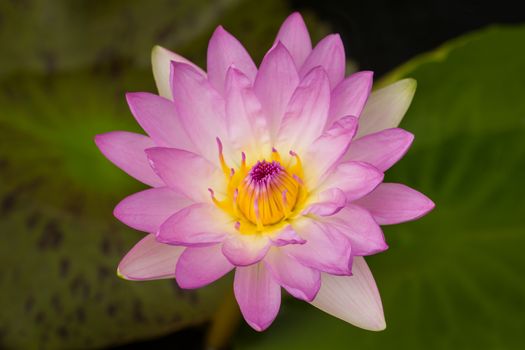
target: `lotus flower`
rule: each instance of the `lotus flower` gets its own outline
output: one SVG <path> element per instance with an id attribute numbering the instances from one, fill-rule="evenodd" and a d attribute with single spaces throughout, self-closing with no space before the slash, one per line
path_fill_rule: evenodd
<path id="1" fill-rule="evenodd" d="M 380 225 L 395 224 L 419 218 L 433 208 L 432 200 L 403 184 L 383 183 L 383 173 L 403 156 L 413 142 L 413 135 L 397 127 L 410 103 L 417 85 L 412 79 L 403 80 L 370 94 L 373 72 L 363 71 L 345 77 L 345 50 L 337 34 L 327 36 L 313 48 L 304 21 L 298 13 L 294 13 L 282 24 L 274 43 L 258 68 L 240 43 L 221 26 L 216 29 L 209 43 L 207 55 L 207 72 L 179 55 L 157 46 L 152 52 L 153 72 L 160 96 L 143 92 L 126 94 L 132 114 L 148 136 L 118 130 L 96 136 L 96 144 L 108 159 L 130 175 L 151 188 L 125 198 L 114 210 L 114 215 L 127 226 L 148 233 L 123 259 L 118 268 L 119 276 L 131 280 L 175 278 L 180 288 L 193 289 L 208 285 L 234 269 L 234 293 L 246 322 L 257 331 L 265 330 L 274 320 L 280 307 L 282 289 L 328 313 L 364 329 L 383 330 L 385 323 L 380 297 L 372 275 L 363 257 L 384 251 L 387 247 Z"/>

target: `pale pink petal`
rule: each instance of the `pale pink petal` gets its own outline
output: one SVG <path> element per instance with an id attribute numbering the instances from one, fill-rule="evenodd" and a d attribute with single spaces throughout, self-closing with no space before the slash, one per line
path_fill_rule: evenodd
<path id="1" fill-rule="evenodd" d="M 383 173 L 370 164 L 362 162 L 353 162 L 353 161 L 339 164 L 323 183 L 319 190 L 324 190 L 330 188 L 339 188 L 344 192 L 348 201 L 353 201 L 366 195 L 376 188 L 383 181 Z"/>
<path id="2" fill-rule="evenodd" d="M 337 85 L 333 90 L 331 96 L 331 102 L 328 121 L 327 125 L 331 125 L 335 121 L 345 116 L 352 116 L 359 117 L 364 107 L 370 93 L 372 87 L 373 77 L 373 72 L 369 71 L 361 71 L 351 75 Z"/>
<path id="3" fill-rule="evenodd" d="M 393 128 L 398 126 L 409 107 L 415 92 L 417 85 L 415 79 L 404 79 L 373 92 L 370 96 L 361 115 L 360 122 L 360 126 L 357 135 L 359 137 L 386 129 Z"/>
<path id="4" fill-rule="evenodd" d="M 260 66 L 254 85 L 254 90 L 261 103 L 267 119 L 271 136 L 274 139 L 278 131 L 286 109 L 292 95 L 299 83 L 299 78 L 296 67 L 290 54 L 286 48 L 279 41 L 265 56 Z"/>
<path id="5" fill-rule="evenodd" d="M 292 295 L 297 298 L 307 301 L 312 301 L 315 297 L 321 285 L 320 272 L 314 269 L 304 266 L 295 259 L 283 253 L 278 249 L 272 249 L 267 256 L 264 261 L 276 281 Z"/>
<path id="6" fill-rule="evenodd" d="M 306 215 L 311 214 L 319 216 L 329 216 L 333 215 L 343 208 L 346 204 L 347 199 L 344 192 L 337 188 L 332 188 L 319 193 L 313 201 L 301 214 Z"/>
<path id="7" fill-rule="evenodd" d="M 299 153 L 307 148 L 314 140 L 320 136 L 324 128 L 328 114 L 330 99 L 330 90 L 327 76 L 322 67 L 315 68 L 303 79 L 294 93 L 288 106 L 281 125 L 278 136 L 277 148 L 286 151 L 293 150 Z"/>
<path id="8" fill-rule="evenodd" d="M 226 103 L 226 119 L 230 140 L 234 148 L 240 152 L 243 151 L 255 158 L 263 154 L 264 145 L 269 145 L 270 141 L 267 122 L 262 110 L 261 105 L 253 90 L 251 83 L 243 73 L 234 67 L 230 67 L 227 74 L 225 95 Z M 270 149 L 265 150 L 270 152 Z"/>
<path id="9" fill-rule="evenodd" d="M 249 325 L 257 331 L 262 331 L 269 327 L 276 317 L 280 308 L 281 296 L 280 287 L 278 283 L 273 279 L 271 274 L 263 264 L 259 263 L 248 267 L 239 267 L 236 269 L 234 283 L 234 293 L 242 314 Z"/>
<path id="10" fill-rule="evenodd" d="M 353 276 L 334 276 L 323 273 L 321 288 L 313 302 L 311 304 L 333 316 L 343 320 L 361 328 L 373 331 L 377 331 L 384 330 L 386 327 L 383 310 L 379 293 L 371 272 L 363 257 L 353 257 Z"/>
<path id="11" fill-rule="evenodd" d="M 176 265 L 180 255 L 184 252 L 184 247 L 171 246 L 157 242 L 154 234 L 148 234 L 132 248 L 120 262 L 117 272 L 119 276 L 129 280 L 150 280 L 170 278 L 174 278 Z"/>
<path id="12" fill-rule="evenodd" d="M 97 146 L 107 159 L 131 176 L 140 181 L 150 186 L 155 187 L 165 186 L 163 182 L 155 173 L 151 167 L 146 156 L 145 149 L 155 146 L 153 140 L 146 136 L 129 132 L 121 131 L 116 131 L 103 134 L 95 135 L 95 142 Z"/>
<path id="13" fill-rule="evenodd" d="M 290 225 L 289 225 L 281 230 L 269 235 L 272 245 L 277 246 L 282 246 L 290 244 L 303 244 L 307 242 L 297 234 Z"/>
<path id="14" fill-rule="evenodd" d="M 127 93 L 126 96 L 128 104 L 132 113 L 140 125 L 155 142 L 159 146 L 170 147 L 188 150 L 193 150 L 194 147 L 183 127 L 173 102 L 162 97 L 148 93 Z"/>
<path id="15" fill-rule="evenodd" d="M 241 71 L 253 82 L 257 73 L 257 69 L 251 57 L 241 43 L 220 25 L 213 34 L 209 42 L 207 54 L 207 66 L 208 78 L 211 84 L 219 93 L 223 93 L 224 89 L 226 73 L 229 67 L 233 65 Z"/>
<path id="16" fill-rule="evenodd" d="M 232 270 L 235 267 L 226 259 L 222 253 L 220 245 L 214 245 L 206 247 L 191 247 L 186 249 L 180 257 L 177 264 L 175 273 L 177 282 L 180 287 L 186 289 L 193 289 L 205 286 L 217 280 Z"/>
<path id="17" fill-rule="evenodd" d="M 383 183 L 372 192 L 354 203 L 369 210 L 378 224 L 383 225 L 396 224 L 417 219 L 423 216 L 433 209 L 435 205 L 430 199 L 421 193 L 405 185 L 394 183 Z"/>
<path id="18" fill-rule="evenodd" d="M 356 133 L 358 122 L 355 117 L 345 117 L 340 119 L 336 122 L 308 147 L 308 152 L 304 155 L 305 181 L 309 188 L 315 188 L 329 173 L 332 168 L 341 158 L 347 150 L 353 137 Z"/>
<path id="19" fill-rule="evenodd" d="M 202 202 L 209 201 L 210 195 L 207 189 L 216 184 L 215 178 L 218 182 L 218 170 L 216 166 L 204 158 L 192 152 L 170 148 L 155 147 L 147 149 L 146 152 L 151 164 L 155 171 L 169 187 L 181 194 L 197 202 Z"/>
<path id="20" fill-rule="evenodd" d="M 252 234 L 242 234 L 239 233 L 232 235 L 223 242 L 222 250 L 227 259 L 233 264 L 237 266 L 247 266 L 255 263 L 263 259 L 271 246 L 271 242 L 268 237 L 262 235 Z"/>
<path id="21" fill-rule="evenodd" d="M 398 128 L 384 130 L 376 133 L 366 135 L 352 142 L 346 154 L 344 155 L 343 160 L 362 161 L 371 164 L 381 171 L 385 171 L 402 158 L 409 148 L 414 138 L 413 134 Z"/>
<path id="22" fill-rule="evenodd" d="M 211 86 L 207 79 L 189 65 L 181 63 L 172 62 L 172 77 L 171 81 L 174 100 L 181 122 L 190 139 L 195 146 L 197 152 L 206 158 L 213 161 L 217 160 L 216 136 L 226 141 L 227 134 L 224 99 Z"/>
<path id="23" fill-rule="evenodd" d="M 161 225 L 157 233 L 157 240 L 164 243 L 176 245 L 193 246 L 205 246 L 221 242 L 225 237 L 227 233 L 233 225 L 228 226 L 230 220 L 226 214 L 212 204 L 199 203 L 182 209 L 171 216 Z"/>
<path id="24" fill-rule="evenodd" d="M 308 218 L 301 220 L 296 220 L 293 225 L 295 230 L 308 242 L 302 245 L 288 245 L 280 248 L 286 253 L 294 257 L 302 264 L 315 269 L 337 275 L 347 275 L 351 274 L 351 249 L 350 242 L 342 235 L 338 232 L 318 221 Z"/>
<path id="25" fill-rule="evenodd" d="M 167 187 L 158 187 L 138 192 L 127 197 L 120 202 L 114 209 L 114 216 L 118 218 L 123 223 L 137 230 L 153 233 L 157 231 L 162 223 L 179 210 L 192 204 L 191 201 Z"/>
<path id="26" fill-rule="evenodd" d="M 192 66 L 204 76 L 206 75 L 204 71 L 187 59 L 158 45 L 153 48 L 151 56 L 153 73 L 159 94 L 159 95 L 172 100 L 172 94 L 170 84 L 170 77 L 171 61 L 174 61 L 188 64 Z"/>
<path id="27" fill-rule="evenodd" d="M 323 67 L 327 74 L 331 87 L 333 88 L 343 80 L 345 73 L 346 64 L 344 47 L 340 37 L 338 34 L 332 34 L 327 36 L 318 43 L 299 70 L 300 76 L 303 77 L 307 75 L 315 67 L 319 66 Z"/>
<path id="28" fill-rule="evenodd" d="M 301 67 L 312 50 L 312 46 L 310 37 L 302 16 L 298 12 L 294 12 L 283 22 L 275 40 L 274 44 L 281 41 L 290 53 L 295 63 L 296 67 Z"/>
<path id="29" fill-rule="evenodd" d="M 362 256 L 371 255 L 388 249 L 382 230 L 368 211 L 356 205 L 348 204 L 345 208 L 341 209 L 338 213 L 325 219 L 325 224 L 335 227 L 338 231 L 349 239 L 351 246 L 353 255 Z"/>

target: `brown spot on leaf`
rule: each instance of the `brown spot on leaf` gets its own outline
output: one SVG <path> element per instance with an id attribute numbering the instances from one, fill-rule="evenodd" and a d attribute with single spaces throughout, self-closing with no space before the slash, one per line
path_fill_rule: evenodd
<path id="1" fill-rule="evenodd" d="M 26 313 L 30 313 L 33 309 L 35 304 L 35 300 L 34 296 L 30 295 L 26 298 L 26 300 L 24 306 Z"/>
<path id="2" fill-rule="evenodd" d="M 106 306 L 106 312 L 109 317 L 114 317 L 118 311 L 118 309 L 116 305 L 112 303 Z"/>
<path id="3" fill-rule="evenodd" d="M 111 242 L 109 238 L 110 237 L 104 237 L 101 242 L 101 244 L 100 248 L 103 255 L 107 256 L 111 254 L 112 246 Z"/>
<path id="4" fill-rule="evenodd" d="M 62 302 L 59 295 L 57 294 L 53 294 L 51 298 L 51 305 L 53 309 L 57 314 L 61 314 L 63 311 L 63 307 Z"/>
<path id="5" fill-rule="evenodd" d="M 59 273 L 60 277 L 64 278 L 67 277 L 68 274 L 70 270 L 70 260 L 66 257 L 64 257 L 60 259 L 59 266 Z"/>
<path id="6" fill-rule="evenodd" d="M 10 214 L 13 210 L 16 202 L 15 192 L 8 192 L 2 200 L 0 204 L 0 214 L 2 215 L 6 215 Z"/>
<path id="7" fill-rule="evenodd" d="M 76 319 L 77 319 L 79 323 L 84 323 L 86 318 L 85 309 L 81 307 L 78 307 L 75 312 Z"/>
<path id="8" fill-rule="evenodd" d="M 41 214 L 38 212 L 36 211 L 32 211 L 25 220 L 26 226 L 29 230 L 33 229 L 40 220 L 41 218 Z"/>
<path id="9" fill-rule="evenodd" d="M 35 318 L 35 323 L 40 324 L 42 324 L 46 319 L 46 314 L 44 312 L 40 311 L 36 313 Z"/>
<path id="10" fill-rule="evenodd" d="M 132 313 L 133 317 L 136 322 L 141 323 L 146 322 L 146 318 L 143 312 L 142 302 L 139 300 L 135 300 L 133 307 Z"/>
<path id="11" fill-rule="evenodd" d="M 62 326 L 58 328 L 56 334 L 57 332 L 58 337 L 65 339 L 69 337 L 69 333 L 68 329 L 64 326 Z"/>
<path id="12" fill-rule="evenodd" d="M 71 282 L 69 286 L 71 292 L 74 296 L 78 296 L 85 300 L 89 297 L 91 288 L 88 282 L 84 276 L 82 275 L 77 275 Z"/>
<path id="13" fill-rule="evenodd" d="M 54 249 L 58 248 L 61 244 L 63 240 L 63 233 L 57 220 L 53 219 L 44 226 L 42 234 L 40 238 L 37 243 L 38 247 L 42 250 Z"/>
<path id="14" fill-rule="evenodd" d="M 101 281 L 106 279 L 113 274 L 112 270 L 111 270 L 106 266 L 101 265 L 98 267 L 97 276 L 98 274 L 98 279 L 101 280 Z"/>

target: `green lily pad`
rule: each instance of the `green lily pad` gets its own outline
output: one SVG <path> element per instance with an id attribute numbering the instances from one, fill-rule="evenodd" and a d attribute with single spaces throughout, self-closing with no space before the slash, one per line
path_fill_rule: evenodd
<path id="1" fill-rule="evenodd" d="M 290 301 L 284 303 L 281 314 L 273 326 L 263 334 L 256 334 L 245 327 L 238 333 L 235 349 L 341 349 L 345 348 L 384 349 L 520 349 L 525 341 L 525 281 L 523 274 L 525 267 L 525 223 L 524 219 L 525 197 L 525 101 L 525 26 L 513 27 L 492 27 L 456 40 L 434 52 L 415 59 L 385 78 L 385 82 L 411 76 L 418 81 L 418 88 L 412 105 L 401 126 L 417 135 L 413 147 L 402 161 L 388 172 L 387 180 L 405 183 L 423 192 L 435 201 L 437 209 L 419 221 L 384 228 L 390 250 L 368 259 L 382 295 L 388 329 L 379 333 L 361 330 L 327 315 L 305 303 Z"/>
<path id="2" fill-rule="evenodd" d="M 0 153 L 1 175 L 0 198 L 1 232 L 0 257 L 3 267 L 0 276 L 0 345 L 7 348 L 66 348 L 99 347 L 167 333 L 185 326 L 205 321 L 211 316 L 222 297 L 226 285 L 222 283 L 199 291 L 182 291 L 173 280 L 140 283 L 121 280 L 116 275 L 116 267 L 120 258 L 142 235 L 117 222 L 112 216 L 112 207 L 124 196 L 144 187 L 117 169 L 100 155 L 92 140 L 94 134 L 113 129 L 136 129 L 122 99 L 123 84 L 110 83 L 108 78 L 77 72 L 71 75 L 55 76 L 52 81 L 44 77 L 40 78 L 19 76 L 2 84 L 0 102 L 4 112 L 0 118 Z M 132 74 L 130 78 L 142 79 L 146 74 Z M 96 90 L 96 98 L 91 97 Z"/>

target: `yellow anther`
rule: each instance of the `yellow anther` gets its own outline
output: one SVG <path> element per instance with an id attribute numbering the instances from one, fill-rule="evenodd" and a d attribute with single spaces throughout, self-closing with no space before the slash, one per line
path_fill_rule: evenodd
<path id="1" fill-rule="evenodd" d="M 245 153 L 241 152 L 241 163 L 239 168 L 229 168 L 224 160 L 222 142 L 217 138 L 221 167 L 227 178 L 226 195 L 223 201 L 217 200 L 212 189 L 209 189 L 213 203 L 218 207 L 228 213 L 235 221 L 235 229 L 244 235 L 273 229 L 272 226 L 284 224 L 285 220 L 299 210 L 306 197 L 306 192 L 302 179 L 303 175 L 301 159 L 295 152 L 290 151 L 290 155 L 296 160 L 284 168 L 279 152 L 272 148 L 271 161 L 261 160 L 248 167 Z"/>
<path id="2" fill-rule="evenodd" d="M 290 150 L 289 154 L 293 157 L 294 157 L 296 161 L 295 163 L 291 168 L 291 173 L 296 175 L 300 177 L 301 179 L 303 176 L 303 169 L 301 160 L 298 154 L 291 150 Z"/>
<path id="3" fill-rule="evenodd" d="M 260 215 L 258 202 L 258 198 L 257 197 L 254 201 L 254 205 L 253 203 L 255 215 L 257 228 L 258 230 L 262 230 L 263 228 L 263 223 Z"/>
<path id="4" fill-rule="evenodd" d="M 272 160 L 277 162 L 281 163 L 281 158 L 279 152 L 276 150 L 278 149 L 272 148 L 272 152 L 271 156 Z"/>

